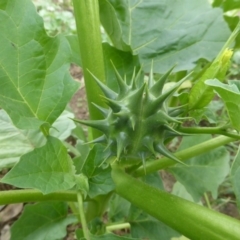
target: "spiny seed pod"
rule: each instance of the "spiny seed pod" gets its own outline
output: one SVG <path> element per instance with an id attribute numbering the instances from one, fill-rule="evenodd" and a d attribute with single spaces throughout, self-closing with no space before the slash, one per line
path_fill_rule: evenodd
<path id="1" fill-rule="evenodd" d="M 174 118 L 179 109 L 168 109 L 166 102 L 167 98 L 174 93 L 174 92 L 188 76 L 169 89 L 163 92 L 163 88 L 166 81 L 172 70 L 171 69 L 157 81 L 154 81 L 152 71 L 149 76 L 148 82 L 144 82 L 140 70 L 137 75 L 133 74 L 130 84 L 125 81 L 115 69 L 119 89 L 119 93 L 116 93 L 93 76 L 95 80 L 104 94 L 103 98 L 110 109 L 103 108 L 94 104 L 106 119 L 100 120 L 74 120 L 80 123 L 99 130 L 104 134 L 100 138 L 93 140 L 94 143 L 100 142 L 106 144 L 106 149 L 110 150 L 110 155 L 116 156 L 118 160 L 125 159 L 137 159 L 141 158 L 144 163 L 147 158 L 160 154 L 179 162 L 179 161 L 172 153 L 168 151 L 164 145 L 164 140 L 167 138 L 177 134 L 171 127 L 171 123 L 179 123 L 178 119 Z"/>

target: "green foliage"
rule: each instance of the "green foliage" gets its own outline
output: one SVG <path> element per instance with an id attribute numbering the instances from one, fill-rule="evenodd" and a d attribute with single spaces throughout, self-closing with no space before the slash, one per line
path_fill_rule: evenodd
<path id="1" fill-rule="evenodd" d="M 230 33 L 225 22 L 223 20 L 221 10 L 216 8 L 212 9 L 207 0 L 199 1 L 186 0 L 177 2 L 173 0 L 164 1 L 144 0 L 139 2 L 132 0 L 124 0 L 120 2 L 112 0 L 100 0 L 100 7 L 101 13 L 100 15 L 102 23 L 114 45 L 120 50 L 129 51 L 129 47 L 134 55 L 138 55 L 141 63 L 144 65 L 144 71 L 149 72 L 151 65 L 151 61 L 154 60 L 154 73 L 165 73 L 172 65 L 177 64 L 175 71 L 186 70 L 192 69 L 196 61 L 202 57 L 210 61 L 216 56 L 227 39 Z"/>
<path id="2" fill-rule="evenodd" d="M 240 87 L 238 81 L 232 81 L 228 83 L 230 84 L 224 84 L 220 82 L 216 79 L 212 79 L 214 80 L 209 80 L 205 83 L 207 84 L 213 88 L 220 96 L 222 98 L 227 109 L 228 114 L 233 128 L 239 131 L 240 129 L 240 125 L 239 118 L 238 113 L 239 115 L 239 104 L 238 104 L 240 100 Z"/>
<path id="3" fill-rule="evenodd" d="M 11 228 L 12 239 L 63 239 L 66 235 L 66 226 L 77 222 L 76 238 L 89 240 L 154 239 L 168 240 L 184 235 L 190 239 L 239 240 L 239 221 L 208 209 L 201 197 L 205 196 L 209 208 L 219 202 L 218 187 L 229 177 L 239 206 L 239 152 L 232 165 L 231 156 L 235 154 L 235 147 L 229 152 L 224 145 L 239 140 L 239 77 L 237 52 L 234 56 L 233 66 L 228 73 L 232 50 L 225 50 L 236 39 L 235 47 L 239 44 L 237 20 L 228 12 L 223 16 L 223 11 L 235 10 L 238 6 L 237 1 L 214 1 L 212 7 L 207 0 L 162 1 L 108 0 L 73 0 L 73 8 L 69 0 L 49 1 L 34 1 L 37 6 L 37 11 L 31 0 L 0 0 L 0 7 L 0 154 L 0 169 L 11 168 L 0 182 L 24 189 L 1 192 L 0 202 L 4 204 L 25 201 L 46 201 L 26 206 L 22 214 Z M 68 70 L 71 63 L 82 66 L 90 115 L 90 120 L 76 120 L 90 127 L 87 133 L 71 120 L 76 118 L 68 109 L 67 104 L 80 85 L 71 78 Z M 177 181 L 166 193 L 164 175 L 171 173 Z M 72 8 L 74 9 L 78 35 L 63 36 L 73 30 Z M 102 43 L 99 17 L 108 37 L 108 42 Z M 229 79 L 236 78 L 225 85 L 226 74 Z M 207 193 L 213 202 L 208 202 Z M 65 34 L 55 36 L 60 31 Z M 231 201 L 235 196 L 231 193 Z"/>
<path id="4" fill-rule="evenodd" d="M 229 165 L 230 159 L 229 152 L 223 147 L 221 147 L 207 153 L 197 156 L 186 161 L 187 166 L 183 166 L 179 164 L 174 166 L 169 169 L 180 183 L 184 185 L 187 191 L 193 198 L 195 202 L 199 202 L 201 198 L 205 192 L 211 192 L 213 197 L 217 199 L 217 190 L 219 185 L 224 181 L 230 170 Z M 184 149 L 207 140 L 211 137 L 207 135 L 201 135 L 203 136 L 198 136 L 184 137 L 179 149 Z"/>
<path id="5" fill-rule="evenodd" d="M 75 184 L 74 169 L 70 158 L 67 153 L 67 149 L 63 145 L 60 140 L 53 137 L 48 137 L 45 145 L 41 148 L 37 148 L 31 152 L 26 154 L 22 156 L 19 162 L 12 169 L 1 181 L 5 183 L 11 184 L 23 188 L 35 188 L 41 190 L 45 194 L 61 190 L 71 189 Z"/>
<path id="6" fill-rule="evenodd" d="M 23 212 L 21 216 L 13 225 L 11 229 L 11 240 L 27 240 L 36 239 L 34 240 L 49 239 L 54 240 L 61 239 L 65 237 L 67 233 L 66 229 L 67 225 L 71 224 L 76 222 L 76 217 L 72 216 L 67 216 L 68 212 L 68 208 L 66 203 L 62 202 L 47 202 L 43 203 L 40 203 L 32 205 L 26 205 Z"/>
<path id="7" fill-rule="evenodd" d="M 112 180 L 111 177 L 111 170 L 109 166 L 105 167 L 107 166 L 102 165 L 103 161 L 106 157 L 106 153 L 101 145 L 95 145 L 90 151 L 82 167 L 82 172 L 88 178 L 89 188 L 88 195 L 92 198 L 93 198 L 98 195 L 105 194 L 106 194 L 114 189 L 114 185 Z"/>
<path id="8" fill-rule="evenodd" d="M 1 66 L 0 71 L 1 80 L 0 97 L 0 105 L 9 115 L 16 126 L 23 129 L 33 129 L 39 128 L 42 124 L 47 123 L 50 125 L 54 122 L 65 108 L 67 103 L 73 94 L 78 88 L 78 84 L 70 78 L 70 75 L 67 70 L 69 66 L 68 62 L 70 54 L 70 49 L 66 39 L 60 36 L 53 38 L 47 36 L 44 29 L 42 20 L 35 11 L 34 7 L 29 0 L 11 1 L 3 0 L 0 6 L 0 18 L 2 23 L 0 27 L 0 39 L 1 45 L 4 50 L 0 57 Z"/>

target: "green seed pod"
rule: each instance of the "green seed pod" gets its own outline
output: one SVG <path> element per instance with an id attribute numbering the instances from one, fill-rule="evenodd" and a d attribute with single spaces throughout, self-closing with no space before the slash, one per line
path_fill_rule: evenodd
<path id="1" fill-rule="evenodd" d="M 153 74 L 151 73 L 147 83 L 142 80 L 142 84 L 136 84 L 141 74 L 141 69 L 137 75 L 134 74 L 129 85 L 126 82 L 115 69 L 115 71 L 119 88 L 119 93 L 116 93 L 93 76 L 95 80 L 101 89 L 104 95 L 103 97 L 109 108 L 107 109 L 101 107 L 95 104 L 96 108 L 102 113 L 105 119 L 101 120 L 74 120 L 80 123 L 99 130 L 103 133 L 103 136 L 93 141 L 94 142 L 101 142 L 106 144 L 106 149 L 110 151 L 112 156 L 116 156 L 118 160 L 131 158 L 132 159 L 142 159 L 144 162 L 147 158 L 161 154 L 176 161 L 180 161 L 164 146 L 164 140 L 169 137 L 179 135 L 171 126 L 172 123 L 180 123 L 176 116 L 180 109 L 180 108 L 175 109 L 167 107 L 166 101 L 182 83 L 188 76 L 176 84 L 171 88 L 164 92 L 163 91 L 163 87 L 172 70 L 172 68 L 156 82 L 153 79 Z"/>

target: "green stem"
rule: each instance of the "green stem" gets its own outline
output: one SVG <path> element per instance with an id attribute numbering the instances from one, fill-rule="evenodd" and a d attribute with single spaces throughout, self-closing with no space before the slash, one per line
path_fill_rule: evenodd
<path id="1" fill-rule="evenodd" d="M 209 199 L 207 193 L 204 193 L 204 197 L 208 208 L 211 209 L 212 209 Z"/>
<path id="2" fill-rule="evenodd" d="M 130 229 L 130 224 L 128 223 L 119 223 L 121 224 L 116 224 L 107 226 L 106 228 L 106 232 L 110 232 L 123 229 Z"/>
<path id="3" fill-rule="evenodd" d="M 180 131 L 181 133 L 198 134 L 215 134 L 222 135 L 237 139 L 240 139 L 240 135 L 232 132 L 229 132 L 224 129 L 220 127 L 186 127 L 181 127 L 177 128 L 177 131 Z"/>
<path id="4" fill-rule="evenodd" d="M 77 195 L 78 200 L 79 212 L 81 220 L 81 223 L 83 231 L 84 236 L 86 240 L 91 240 L 90 237 L 89 231 L 87 225 L 87 223 L 85 217 L 84 211 L 83 200 L 82 195 L 79 191 Z"/>
<path id="5" fill-rule="evenodd" d="M 212 240 L 224 240 L 228 239 L 235 240 L 239 240 L 240 232 L 240 221 L 237 220 L 199 205 L 160 190 L 148 185 L 147 184 L 136 179 L 127 174 L 115 164 L 112 167 L 112 177 L 116 187 L 116 191 L 120 196 L 125 198 L 133 204 L 152 216 L 176 230 L 185 236 L 193 240 L 211 239 Z"/>
<path id="6" fill-rule="evenodd" d="M 96 109 L 92 103 L 95 103 L 101 106 L 105 105 L 101 97 L 101 91 L 94 80 L 90 72 L 101 81 L 104 82 L 105 80 L 105 75 L 102 45 L 100 27 L 99 11 L 98 0 L 73 0 L 74 11 L 75 15 L 81 58 L 87 96 L 90 117 L 92 120 L 101 119 L 102 117 L 101 113 Z M 92 129 L 92 134 L 93 138 L 99 137 L 100 133 L 96 130 Z"/>
<path id="7" fill-rule="evenodd" d="M 220 136 L 204 142 L 194 146 L 175 153 L 175 156 L 182 161 L 186 160 L 192 157 L 203 154 L 216 148 L 236 140 L 232 138 L 224 136 Z M 143 176 L 143 175 L 152 173 L 161 169 L 164 169 L 175 164 L 176 164 L 176 162 L 168 158 L 164 157 L 160 159 L 155 161 L 148 162 L 143 166 L 140 167 L 132 174 L 137 177 Z"/>
<path id="8" fill-rule="evenodd" d="M 4 205 L 14 203 L 27 202 L 31 202 L 52 201 L 59 201 L 76 202 L 77 200 L 77 192 L 75 191 L 64 191 L 52 193 L 45 195 L 44 195 L 39 191 L 37 190 L 33 190 L 28 189 L 24 190 L 17 190 L 1 191 L 0 196 L 0 205 Z"/>

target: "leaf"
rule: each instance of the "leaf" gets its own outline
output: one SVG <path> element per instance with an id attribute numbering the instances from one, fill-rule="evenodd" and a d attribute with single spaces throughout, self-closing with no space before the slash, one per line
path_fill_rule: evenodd
<path id="1" fill-rule="evenodd" d="M 66 110 L 63 111 L 63 112 L 54 123 L 51 129 L 50 130 L 50 135 L 55 137 L 61 140 L 65 140 L 70 136 L 73 129 L 75 129 L 76 125 L 75 124 L 72 120 L 74 118 L 74 114 L 73 113 Z"/>
<path id="2" fill-rule="evenodd" d="M 132 78 L 133 70 L 135 67 L 135 71 L 138 72 L 140 68 L 140 64 L 138 59 L 137 56 L 132 55 L 132 53 L 128 52 L 124 52 L 117 49 L 111 46 L 107 43 L 103 43 L 104 61 L 105 65 L 106 79 L 106 84 L 113 90 L 117 92 L 118 88 L 116 76 L 113 66 L 117 69 L 118 73 L 122 76 L 123 79 L 125 76 L 128 81 Z M 127 83 L 130 84 L 130 82 Z"/>
<path id="3" fill-rule="evenodd" d="M 31 205 L 26 205 L 22 214 L 19 218 L 13 225 L 11 228 L 11 240 L 45 240 L 49 239 L 53 240 L 62 239 L 66 236 L 67 232 L 66 230 L 66 226 L 77 221 L 76 217 L 72 216 L 67 217 L 68 213 L 68 208 L 67 203 L 61 202 L 44 202 Z"/>
<path id="4" fill-rule="evenodd" d="M 118 222 L 125 221 L 126 218 L 128 214 L 131 203 L 129 202 L 125 199 L 116 194 L 111 198 L 109 205 L 109 209 L 108 216 L 111 222 Z"/>
<path id="5" fill-rule="evenodd" d="M 192 197 L 187 191 L 185 187 L 179 182 L 176 182 L 173 187 L 172 194 L 173 194 L 189 201 L 193 201 L 192 202 L 194 201 Z"/>
<path id="6" fill-rule="evenodd" d="M 126 76 L 126 79 L 132 79 L 133 70 L 135 67 L 137 72 L 140 68 L 140 64 L 137 56 L 132 55 L 130 52 L 125 52 L 117 49 L 105 42 L 102 45 L 104 56 L 104 61 L 106 80 L 106 84 L 113 90 L 117 92 L 118 91 L 118 87 L 115 72 L 113 66 L 114 65 L 117 70 L 122 77 Z M 72 35 L 74 36 L 67 36 L 67 40 L 69 41 L 72 51 L 72 61 L 80 66 L 81 66 L 80 52 L 79 48 L 78 39 L 76 35 Z"/>
<path id="7" fill-rule="evenodd" d="M 154 60 L 154 73 L 164 73 L 168 71 L 170 66 L 177 65 L 174 71 L 188 70 L 193 68 L 198 59 L 204 58 L 210 61 L 216 56 L 230 34 L 230 32 L 223 18 L 221 9 L 215 8 L 213 9 L 207 0 L 201 1 L 196 1 L 188 0 L 180 1 L 170 0 L 166 1 L 146 0 L 139 1 L 131 0 L 124 0 L 120 1 L 110 0 L 102 0 L 100 3 L 101 21 L 105 29 L 112 41 L 115 47 L 121 50 L 128 51 L 126 45 L 130 46 L 131 50 L 134 55 L 139 55 L 140 63 L 143 64 L 145 72 L 149 72 L 152 60 Z"/>
<path id="8" fill-rule="evenodd" d="M 53 137 L 48 137 L 47 142 L 43 147 L 37 148 L 31 152 L 26 154 L 22 156 L 20 160 L 1 180 L 1 182 L 13 185 L 17 187 L 24 188 L 35 188 L 41 190 L 45 194 L 57 191 L 71 189 L 75 184 L 75 180 L 73 166 L 70 158 L 68 155 L 67 150 L 63 145 L 60 140 Z"/>
<path id="9" fill-rule="evenodd" d="M 222 7 L 224 10 L 224 12 L 229 11 L 235 9 L 239 9 L 240 7 L 240 0 L 220 0 L 216 1 L 216 0 L 215 1 L 213 4 L 213 6 Z"/>
<path id="10" fill-rule="evenodd" d="M 207 80 L 206 83 L 207 85 L 212 87 L 220 96 L 222 98 L 227 109 L 228 114 L 233 128 L 234 128 L 239 131 L 240 131 L 240 120 L 239 122 L 240 114 L 239 116 L 240 110 L 240 104 L 239 106 L 240 98 L 240 89 L 238 85 L 238 81 L 230 81 L 229 84 L 224 84 L 217 80 L 218 79 L 214 79 L 212 80 Z"/>
<path id="11" fill-rule="evenodd" d="M 152 186 L 159 189 L 164 190 L 164 188 L 162 180 L 160 177 L 159 173 L 157 171 L 156 173 L 148 174 L 141 178 L 144 180 L 142 181 L 150 185 L 151 186 Z"/>
<path id="12" fill-rule="evenodd" d="M 230 172 L 231 179 L 233 186 L 234 192 L 236 196 L 237 204 L 239 210 L 240 208 L 240 181 L 239 183 L 240 175 L 240 148 L 239 148 L 234 160 L 234 161 L 231 168 L 231 174 Z"/>
<path id="13" fill-rule="evenodd" d="M 108 233 L 103 235 L 97 236 L 93 236 L 95 235 L 90 234 L 91 240 L 139 240 L 141 239 L 132 238 L 130 237 L 120 236 L 110 233 Z M 85 238 L 82 238 L 78 237 L 79 240 L 85 240 Z M 80 235 L 80 233 L 79 235 L 77 231 L 77 236 Z"/>
<path id="14" fill-rule="evenodd" d="M 215 199 L 218 193 L 217 190 L 219 186 L 224 180 L 229 173 L 229 165 L 230 157 L 228 151 L 224 147 L 220 147 L 207 153 L 197 156 L 186 161 L 187 166 L 183 165 L 177 164 L 173 167 L 169 168 L 169 170 L 181 184 L 183 184 L 187 191 L 193 198 L 195 202 L 199 202 L 202 195 L 206 192 L 210 191 Z M 211 137 L 207 135 L 194 136 L 184 137 L 180 146 L 180 150 L 190 147 L 207 140 Z"/>
<path id="15" fill-rule="evenodd" d="M 128 221 L 130 222 L 131 226 L 131 233 L 132 237 L 137 238 L 143 239 L 160 240 L 158 239 L 164 240 L 168 240 L 172 238 L 170 237 L 180 236 L 180 234 L 166 225 L 145 213 L 140 209 L 132 205 L 129 213 L 129 217 Z"/>
<path id="16" fill-rule="evenodd" d="M 214 124 L 219 123 L 217 122 L 225 120 L 223 114 L 219 114 L 219 111 L 223 109 L 224 105 L 223 105 L 222 101 L 217 100 L 213 100 L 205 107 L 201 109 L 197 109 L 189 113 L 190 117 L 194 118 L 195 122 L 198 124 L 204 119 L 206 119 L 209 123 Z"/>
<path id="17" fill-rule="evenodd" d="M 63 36 L 58 36 L 54 38 L 48 37 L 43 27 L 43 21 L 37 14 L 34 6 L 30 0 L 14 0 L 10 1 L 6 0 L 1 0 L 0 11 L 0 40 L 1 44 L 0 63 L 0 105 L 9 115 L 14 123 L 18 128 L 25 129 L 38 128 L 44 123 L 52 124 L 65 108 L 66 105 L 78 87 L 78 83 L 72 79 L 68 71 L 71 51 L 68 43 Z"/>
<path id="18" fill-rule="evenodd" d="M 233 53 L 230 49 L 225 49 L 213 62 L 206 70 L 191 90 L 189 96 L 189 107 L 191 110 L 194 109 L 200 109 L 204 107 L 210 103 L 214 96 L 214 93 L 212 88 L 205 84 L 205 82 L 209 79 L 217 78 L 222 81 L 224 80 L 225 76 L 230 64 L 230 60 Z"/>
<path id="19" fill-rule="evenodd" d="M 4 110 L 0 110 L 0 169 L 12 167 L 14 164 L 18 162 L 21 156 L 37 147 L 41 147 L 46 143 L 46 139 L 41 131 L 36 129 L 22 130 L 15 127 L 7 114 Z M 54 123 L 52 128 L 50 130 L 51 135 L 56 137 L 62 140 L 66 139 L 71 133 L 72 129 L 76 127 L 72 120 L 69 119 L 69 117 L 73 118 L 73 114 L 65 110 L 60 116 Z"/>
<path id="20" fill-rule="evenodd" d="M 102 145 L 96 144 L 90 151 L 84 164 L 82 169 L 82 173 L 86 175 L 88 177 L 89 181 L 89 190 L 88 195 L 89 193 L 90 198 L 94 198 L 95 196 L 108 193 L 114 189 L 114 184 L 111 177 L 111 170 L 110 166 L 105 167 L 104 164 L 102 164 L 108 153 Z"/>
<path id="21" fill-rule="evenodd" d="M 0 110 L 0 169 L 12 167 L 20 158 L 21 156 L 37 147 L 40 147 L 44 145 L 46 141 L 44 136 L 40 130 L 21 130 L 15 127 L 11 121 L 11 120 L 7 114 L 4 110 Z"/>

